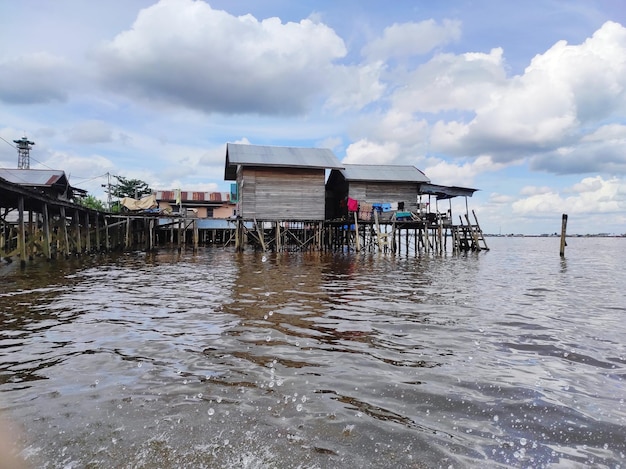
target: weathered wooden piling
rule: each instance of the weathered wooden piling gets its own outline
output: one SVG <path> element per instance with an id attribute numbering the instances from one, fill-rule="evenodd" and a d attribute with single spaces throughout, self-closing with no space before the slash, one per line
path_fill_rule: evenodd
<path id="1" fill-rule="evenodd" d="M 560 256 L 564 258 L 565 252 L 565 247 L 567 246 L 566 239 L 566 234 L 568 215 L 563 213 L 562 218 L 561 234 L 560 241 Z"/>

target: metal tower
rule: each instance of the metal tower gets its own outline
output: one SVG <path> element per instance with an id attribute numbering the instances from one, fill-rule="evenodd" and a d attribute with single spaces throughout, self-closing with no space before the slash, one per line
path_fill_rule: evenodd
<path id="1" fill-rule="evenodd" d="M 25 136 L 18 140 L 13 140 L 13 142 L 17 144 L 18 156 L 18 169 L 30 169 L 30 152 L 31 146 L 35 144 L 34 142 L 28 140 L 26 136 Z"/>

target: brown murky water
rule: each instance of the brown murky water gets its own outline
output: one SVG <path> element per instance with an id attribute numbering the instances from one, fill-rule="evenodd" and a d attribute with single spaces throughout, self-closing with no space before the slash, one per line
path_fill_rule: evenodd
<path id="1" fill-rule="evenodd" d="M 208 468 L 501 467 L 623 467 L 626 463 L 626 272 L 626 239 L 571 239 L 564 260 L 558 256 L 558 239 L 497 239 L 489 239 L 491 252 L 458 256 L 393 257 L 365 254 L 243 253 L 210 247 L 197 253 L 168 251 L 119 255 L 0 267 L 0 412 L 16 453 L 32 467 Z"/>

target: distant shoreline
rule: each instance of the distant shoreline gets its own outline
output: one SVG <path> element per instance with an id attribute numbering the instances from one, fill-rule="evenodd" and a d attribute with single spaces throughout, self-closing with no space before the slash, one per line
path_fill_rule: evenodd
<path id="1" fill-rule="evenodd" d="M 533 234 L 491 234 L 485 233 L 484 236 L 487 237 L 521 237 L 544 238 L 558 238 L 561 236 L 555 233 L 553 234 L 541 234 L 537 235 Z M 598 234 L 569 234 L 565 237 L 572 238 L 626 238 L 626 234 L 615 234 L 602 233 Z"/>

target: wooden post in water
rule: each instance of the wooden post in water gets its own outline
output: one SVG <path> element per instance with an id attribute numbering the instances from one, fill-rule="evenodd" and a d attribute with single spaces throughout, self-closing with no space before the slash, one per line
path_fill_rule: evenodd
<path id="1" fill-rule="evenodd" d="M 49 261 L 51 258 L 51 246 L 50 223 L 50 219 L 49 215 L 48 206 L 46 203 L 43 203 L 42 211 L 43 213 L 43 253 Z"/>
<path id="2" fill-rule="evenodd" d="M 92 249 L 91 244 L 90 222 L 89 212 L 85 211 L 84 217 L 85 227 L 85 249 L 87 253 L 90 253 Z"/>
<path id="3" fill-rule="evenodd" d="M 563 213 L 562 218 L 562 226 L 561 230 L 560 247 L 560 256 L 564 258 L 565 250 L 566 245 L 567 247 L 566 238 L 566 232 L 568 215 Z"/>
<path id="4" fill-rule="evenodd" d="M 356 252 L 360 252 L 360 245 L 359 232 L 358 219 L 358 215 L 357 217 L 358 212 L 354 211 L 354 219 L 355 225 L 354 223 L 355 233 L 355 248 Z"/>
<path id="5" fill-rule="evenodd" d="M 26 261 L 26 239 L 25 232 L 24 209 L 24 197 L 20 195 L 18 199 L 18 243 L 20 258 L 21 265 L 25 267 Z"/>
<path id="6" fill-rule="evenodd" d="M 64 254 L 67 259 L 70 255 L 70 248 L 69 237 L 67 227 L 67 219 L 66 214 L 65 207 L 60 207 L 60 212 L 61 234 L 63 236 L 64 246 Z"/>

